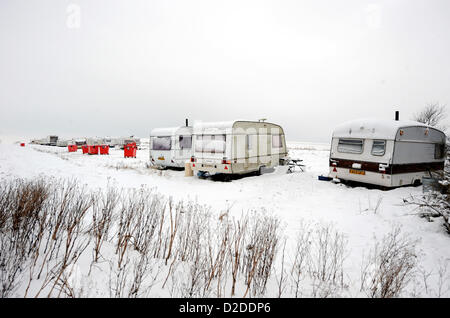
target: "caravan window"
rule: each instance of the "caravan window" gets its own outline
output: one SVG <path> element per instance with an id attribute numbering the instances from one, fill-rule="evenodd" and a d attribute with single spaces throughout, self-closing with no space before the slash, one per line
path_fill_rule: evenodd
<path id="1" fill-rule="evenodd" d="M 169 136 L 165 137 L 154 137 L 153 140 L 153 145 L 152 149 L 155 150 L 170 150 L 171 148 L 171 137 Z"/>
<path id="2" fill-rule="evenodd" d="M 445 150 L 445 144 L 435 144 L 435 154 L 434 158 L 437 159 L 442 159 L 444 158 Z"/>
<path id="3" fill-rule="evenodd" d="M 179 140 L 180 149 L 190 149 L 192 146 L 192 137 L 190 136 L 181 136 L 180 135 Z"/>
<path id="4" fill-rule="evenodd" d="M 375 140 L 373 141 L 372 152 L 371 150 L 372 155 L 378 156 L 382 156 L 385 154 L 386 142 L 385 140 Z"/>
<path id="5" fill-rule="evenodd" d="M 225 152 L 226 140 L 226 135 L 222 134 L 220 135 L 197 135 L 196 140 L 196 145 L 195 150 L 196 152 L 213 153 L 223 153 Z"/>
<path id="6" fill-rule="evenodd" d="M 361 139 L 339 139 L 338 147 L 337 148 L 338 152 L 344 153 L 348 153 L 361 154 L 363 151 L 363 140 Z"/>
<path id="7" fill-rule="evenodd" d="M 283 146 L 282 139 L 282 135 L 272 135 L 272 147 L 275 148 L 282 148 Z"/>

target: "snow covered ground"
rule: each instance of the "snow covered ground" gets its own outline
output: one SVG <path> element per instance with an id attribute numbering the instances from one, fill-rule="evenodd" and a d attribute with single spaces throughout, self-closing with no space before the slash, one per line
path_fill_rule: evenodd
<path id="1" fill-rule="evenodd" d="M 396 225 L 401 226 L 402 232 L 409 235 L 413 239 L 418 239 L 418 267 L 424 273 L 431 273 L 427 281 L 428 287 L 426 291 L 421 276 L 417 274 L 416 280 L 409 285 L 403 296 L 436 296 L 439 282 L 438 266 L 450 263 L 450 236 L 444 232 L 440 222 L 429 222 L 419 217 L 413 207 L 404 205 L 403 198 L 421 194 L 423 187 L 407 187 L 386 191 L 361 187 L 352 187 L 317 180 L 318 175 L 327 175 L 328 168 L 329 144 L 290 142 L 288 146 L 291 157 L 303 159 L 307 171 L 287 174 L 283 168 L 277 168 L 273 173 L 236 179 L 231 182 L 224 182 L 200 179 L 196 177 L 185 177 L 183 171 L 151 169 L 148 165 L 148 149 L 137 150 L 137 158 L 123 158 L 123 149 L 110 149 L 110 155 L 100 156 L 83 155 L 80 150 L 75 153 L 68 153 L 66 148 L 41 146 L 28 144 L 24 147 L 14 144 L 0 144 L 0 180 L 46 176 L 77 179 L 91 188 L 104 188 L 108 185 L 116 185 L 121 188 L 137 188 L 143 185 L 156 188 L 158 192 L 176 199 L 190 199 L 209 206 L 218 213 L 229 210 L 232 215 L 240 216 L 242 212 L 253 210 L 258 211 L 265 210 L 280 218 L 288 243 L 293 241 L 301 222 L 320 223 L 332 223 L 338 231 L 344 233 L 348 243 L 348 255 L 345 261 L 345 273 L 350 285 L 345 296 L 362 296 L 359 290 L 360 269 L 363 255 L 367 251 Z M 450 297 L 450 267 L 449 265 L 445 283 L 446 292 L 443 296 Z M 275 291 L 269 292 L 268 296 L 276 295 Z"/>

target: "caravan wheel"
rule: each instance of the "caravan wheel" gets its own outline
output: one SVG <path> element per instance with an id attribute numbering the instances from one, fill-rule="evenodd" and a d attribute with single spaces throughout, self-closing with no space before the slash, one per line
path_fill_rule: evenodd
<path id="1" fill-rule="evenodd" d="M 264 166 L 260 166 L 257 172 L 256 173 L 257 176 L 259 176 L 263 174 L 263 170 L 265 167 Z"/>

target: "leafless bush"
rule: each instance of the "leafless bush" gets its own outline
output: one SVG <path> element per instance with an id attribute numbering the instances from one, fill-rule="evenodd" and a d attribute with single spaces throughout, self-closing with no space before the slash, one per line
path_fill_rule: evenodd
<path id="1" fill-rule="evenodd" d="M 305 279 L 308 272 L 308 266 L 310 258 L 311 238 L 312 231 L 307 224 L 301 223 L 300 225 L 300 229 L 297 235 L 296 244 L 292 266 L 290 273 L 290 277 L 292 282 L 293 289 L 293 293 L 296 298 L 301 296 L 301 282 Z"/>
<path id="2" fill-rule="evenodd" d="M 39 179 L 32 181 L 18 180 L 6 182 L 0 185 L 0 216 L 1 273 L 3 297 L 9 296 L 16 283 L 16 276 L 27 268 L 28 280 L 25 286 L 25 296 L 27 296 L 32 282 L 41 279 L 35 296 L 39 296 L 44 289 L 49 296 L 71 295 L 66 282 L 68 268 L 77 262 L 79 258 L 89 243 L 89 237 L 85 236 L 85 230 L 84 218 L 90 207 L 90 201 L 86 195 L 85 190 L 77 185 L 76 180 Z M 26 281 L 25 274 L 20 275 Z M 56 290 L 58 294 L 52 294 Z"/>
<path id="3" fill-rule="evenodd" d="M 216 297 L 222 297 L 225 293 L 225 289 L 226 277 L 229 271 L 228 270 L 230 258 L 227 256 L 230 250 L 229 245 L 231 241 L 232 228 L 231 227 L 232 223 L 228 219 L 228 212 L 219 216 L 218 224 L 212 231 L 208 230 L 208 238 L 207 257 L 208 261 L 207 276 L 207 280 L 205 286 L 205 290 L 208 290 L 215 280 L 216 282 Z"/>
<path id="4" fill-rule="evenodd" d="M 103 243 L 108 240 L 110 228 L 113 221 L 114 214 L 117 204 L 120 199 L 120 195 L 115 188 L 110 187 L 106 190 L 106 194 L 100 191 L 96 192 L 92 197 L 92 220 L 90 232 L 93 237 L 93 262 L 98 262 Z"/>
<path id="5" fill-rule="evenodd" d="M 207 253 L 208 241 L 208 232 L 210 224 L 210 215 L 208 210 L 199 205 L 191 203 L 184 207 L 182 215 L 179 235 L 180 239 L 178 242 L 178 249 L 176 249 L 177 259 L 184 259 L 187 263 L 188 273 L 187 271 L 186 279 L 181 282 L 182 288 L 182 297 L 204 297 L 209 295 L 208 276 L 208 258 Z"/>
<path id="6" fill-rule="evenodd" d="M 243 264 L 243 270 L 245 277 L 245 283 L 247 287 L 243 297 L 245 298 L 252 287 L 254 296 L 262 296 L 265 292 L 267 282 L 271 274 L 273 262 L 276 255 L 279 238 L 279 229 L 280 221 L 275 217 L 269 216 L 264 214 L 260 215 L 253 213 L 250 217 L 250 224 L 247 238 L 246 239 L 246 248 Z"/>
<path id="7" fill-rule="evenodd" d="M 229 252 L 231 268 L 232 280 L 231 292 L 231 296 L 235 296 L 236 285 L 239 273 L 239 269 L 241 268 L 242 259 L 244 254 L 245 242 L 245 238 L 247 233 L 249 221 L 248 215 L 246 215 L 237 220 L 233 218 L 232 225 L 231 241 L 229 245 Z"/>
<path id="8" fill-rule="evenodd" d="M 119 215 L 119 219 L 118 228 L 116 236 L 117 239 L 116 244 L 116 253 L 118 256 L 117 268 L 120 269 L 125 259 L 126 254 L 125 254 L 132 243 L 134 228 L 136 221 L 137 214 L 136 213 L 139 208 L 139 203 L 135 201 L 133 195 L 129 198 L 124 198 L 120 210 Z"/>
<path id="9" fill-rule="evenodd" d="M 425 106 L 423 110 L 418 113 L 414 115 L 414 120 L 440 129 L 445 131 L 445 127 L 441 126 L 442 121 L 446 119 L 447 113 L 447 105 L 442 105 L 437 102 L 429 103 Z"/>
<path id="10" fill-rule="evenodd" d="M 278 290 L 278 298 L 281 298 L 284 292 L 287 287 L 288 278 L 287 273 L 285 269 L 285 265 L 286 247 L 286 239 L 284 239 L 283 247 L 282 252 L 281 266 L 280 270 L 279 275 L 276 275 L 277 284 Z"/>
<path id="11" fill-rule="evenodd" d="M 343 264 L 347 254 L 347 241 L 344 235 L 335 229 L 333 225 L 329 224 L 324 224 L 317 227 L 312 234 L 312 245 L 310 250 L 309 267 L 308 271 L 313 281 L 312 288 L 312 295 L 315 297 L 327 297 L 337 292 L 337 290 L 344 287 L 344 271 Z"/>
<path id="12" fill-rule="evenodd" d="M 52 193 L 48 207 L 50 210 L 50 216 L 47 225 L 51 231 L 51 237 L 47 241 L 44 251 L 44 257 L 38 277 L 46 265 L 46 271 L 44 282 L 36 295 L 37 297 L 47 286 L 51 286 L 47 296 L 50 297 L 56 288 L 58 292 L 57 296 L 60 296 L 66 286 L 65 281 L 63 280 L 66 269 L 77 262 L 81 255 L 90 243 L 90 236 L 86 235 L 87 231 L 87 226 L 83 220 L 87 212 L 91 207 L 91 202 L 87 194 L 85 189 L 78 186 L 76 180 L 70 180 L 66 182 L 59 182 Z"/>
<path id="13" fill-rule="evenodd" d="M 405 204 L 410 205 L 416 206 L 419 210 L 419 215 L 431 222 L 434 218 L 441 218 L 443 222 L 443 225 L 446 231 L 450 234 L 450 194 L 444 194 L 434 191 L 433 191 L 423 195 L 413 196 L 409 198 L 403 200 Z"/>
<path id="14" fill-rule="evenodd" d="M 438 265 L 437 274 L 438 278 L 437 291 L 436 296 L 440 298 L 441 297 L 442 297 L 447 294 L 446 293 L 450 292 L 450 277 L 448 274 L 448 267 L 449 261 L 443 261 L 441 260 Z"/>
<path id="15" fill-rule="evenodd" d="M 413 276 L 416 265 L 416 256 L 415 249 L 417 241 L 412 240 L 407 236 L 401 235 L 401 229 L 395 226 L 388 234 L 383 237 L 381 243 L 376 243 L 374 248 L 370 252 L 362 267 L 361 274 L 361 291 L 364 291 L 369 297 L 376 298 L 387 298 L 398 297 L 411 280 Z"/>
<path id="16" fill-rule="evenodd" d="M 43 180 L 29 181 L 19 179 L 0 183 L 0 288 L 0 297 L 8 297 L 15 289 L 17 282 L 17 276 L 24 270 L 24 266 L 29 257 L 33 254 L 38 245 L 43 232 L 43 227 L 40 227 L 41 223 L 40 216 L 42 212 L 44 203 L 48 196 L 48 190 Z"/>

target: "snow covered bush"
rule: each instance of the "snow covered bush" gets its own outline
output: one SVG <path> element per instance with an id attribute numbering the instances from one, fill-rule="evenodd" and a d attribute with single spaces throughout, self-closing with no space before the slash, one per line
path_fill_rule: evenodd
<path id="1" fill-rule="evenodd" d="M 365 262 L 362 266 L 361 273 L 361 291 L 365 292 L 369 297 L 376 298 L 389 298 L 398 297 L 415 275 L 414 271 L 417 263 L 415 250 L 417 242 L 406 236 L 401 234 L 401 227 L 394 227 L 389 233 L 382 238 L 381 242 L 377 242 L 374 247 L 370 250 Z"/>
<path id="2" fill-rule="evenodd" d="M 227 211 L 212 211 L 210 207 L 193 201 L 178 201 L 160 194 L 153 188 L 120 189 L 110 186 L 102 190 L 91 190 L 71 179 L 46 179 L 5 181 L 0 184 L 0 297 L 252 297 L 341 297 L 349 293 L 348 286 L 359 282 L 351 282 L 345 264 L 348 253 L 347 238 L 333 223 L 301 223 L 298 227 L 298 235 L 294 238 L 284 235 L 284 226 L 277 217 L 261 209 L 234 215 Z M 414 273 L 415 263 L 414 243 L 394 231 L 374 247 L 366 261 L 362 275 L 361 292 L 371 297 L 395 297 L 400 296 Z M 443 273 L 442 283 L 444 295 L 446 278 Z"/>
<path id="3" fill-rule="evenodd" d="M 255 295 L 264 296 L 268 282 L 271 278 L 280 234 L 278 220 L 261 210 L 245 214 L 240 218 L 230 217 L 226 211 L 218 217 L 207 207 L 194 202 L 175 201 L 145 187 L 125 191 L 110 187 L 105 190 L 92 191 L 72 180 L 54 179 L 19 180 L 0 183 L 0 267 L 1 297 L 76 297 L 99 296 L 122 297 L 146 297 L 156 284 L 161 292 L 180 297 L 222 297 L 226 295 L 234 295 L 237 289 L 243 293 L 239 296 Z"/>
<path id="4" fill-rule="evenodd" d="M 444 174 L 443 178 L 440 182 L 441 187 L 441 191 L 431 191 L 420 195 L 412 196 L 403 200 L 405 204 L 416 206 L 418 208 L 420 216 L 426 218 L 430 223 L 434 219 L 441 219 L 444 227 L 448 234 L 450 234 L 450 165 L 449 154 L 448 154 L 444 170 Z M 450 150 L 450 146 L 447 146 L 449 151 Z"/>
<path id="5" fill-rule="evenodd" d="M 42 212 L 44 208 L 44 203 L 49 194 L 42 180 L 38 180 L 31 182 L 26 182 L 22 180 L 16 180 L 12 182 L 4 182 L 0 183 L 0 289 L 0 297 L 6 297 L 10 296 L 17 286 L 17 277 L 23 274 L 25 264 L 36 252 L 36 248 L 39 244 L 44 233 L 45 222 L 42 222 Z"/>

